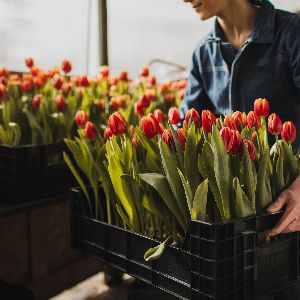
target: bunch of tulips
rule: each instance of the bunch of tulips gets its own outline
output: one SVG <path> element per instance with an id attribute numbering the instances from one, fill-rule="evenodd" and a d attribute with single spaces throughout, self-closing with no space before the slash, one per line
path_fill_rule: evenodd
<path id="1" fill-rule="evenodd" d="M 212 222 L 226 221 L 236 218 L 250 216 L 264 212 L 266 207 L 298 176 L 300 163 L 299 156 L 293 154 L 292 143 L 296 138 L 296 129 L 291 121 L 282 124 L 279 116 L 273 113 L 269 116 L 269 102 L 265 99 L 257 99 L 254 103 L 254 110 L 247 113 L 238 111 L 219 119 L 210 110 L 202 110 L 201 115 L 194 109 L 189 110 L 182 121 L 177 107 L 170 107 L 167 118 L 161 111 L 157 110 L 142 117 L 138 126 L 134 126 L 126 121 L 121 112 L 117 111 L 109 116 L 107 125 L 102 136 L 82 113 L 78 113 L 79 138 L 74 141 L 67 139 L 66 143 L 73 154 L 77 165 L 88 180 L 94 193 L 92 199 L 82 179 L 66 153 L 65 159 L 76 177 L 87 199 L 91 216 L 164 241 L 158 248 L 151 249 L 145 255 L 145 259 L 153 259 L 158 257 L 167 243 L 182 244 L 191 219 Z M 106 206 L 98 194 L 99 181 L 103 186 L 106 196 Z M 275 137 L 273 147 L 269 146 L 270 137 Z M 95 200 L 95 206 L 90 202 Z"/>
<path id="2" fill-rule="evenodd" d="M 89 116 L 89 121 L 97 125 L 97 130 L 101 131 L 106 125 L 109 115 L 115 111 L 120 110 L 128 123 L 137 124 L 144 114 L 157 109 L 167 112 L 170 107 L 179 105 L 184 93 L 186 80 L 176 82 L 158 83 L 155 76 L 149 73 L 149 67 L 142 68 L 140 76 L 135 80 L 129 80 L 127 71 L 122 71 L 118 77 L 110 76 L 109 66 L 101 66 L 99 73 L 94 79 L 85 75 L 81 76 L 67 76 L 72 69 L 72 63 L 68 60 L 64 60 L 60 68 L 55 67 L 45 72 L 37 66 L 32 58 L 27 58 L 25 62 L 28 68 L 28 73 L 22 74 L 12 74 L 5 68 L 0 69 L 0 143 L 14 146 L 28 144 L 50 144 L 59 142 L 66 138 L 73 138 L 77 133 L 77 127 L 75 121 L 76 111 L 82 111 Z"/>

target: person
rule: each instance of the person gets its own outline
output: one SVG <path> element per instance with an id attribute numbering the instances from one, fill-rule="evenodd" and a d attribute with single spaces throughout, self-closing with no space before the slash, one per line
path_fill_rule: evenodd
<path id="1" fill-rule="evenodd" d="M 185 96 L 180 109 L 183 116 L 190 107 L 199 110 L 208 109 L 223 114 L 238 110 L 247 112 L 253 109 L 253 103 L 256 98 L 265 98 L 269 100 L 271 110 L 280 114 L 282 121 L 292 120 L 295 124 L 299 134 L 300 132 L 300 17 L 295 14 L 275 9 L 271 2 L 267 0 L 183 0 L 189 2 L 202 21 L 216 16 L 213 30 L 197 44 L 192 56 L 192 62 Z M 284 215 L 276 226 L 269 234 L 273 235 L 285 232 L 300 231 L 300 178 L 297 178 L 288 189 L 286 189 L 268 209 L 269 212 L 276 212 L 286 207 Z M 281 293 L 277 299 L 300 299 L 300 285 L 296 284 L 291 288 Z M 296 146 L 300 146 L 300 140 L 298 135 Z"/>

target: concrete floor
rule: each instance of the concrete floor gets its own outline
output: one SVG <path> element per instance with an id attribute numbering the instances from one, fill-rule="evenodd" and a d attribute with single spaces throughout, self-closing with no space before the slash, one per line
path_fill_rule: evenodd
<path id="1" fill-rule="evenodd" d="M 122 285 L 117 287 L 108 287 L 104 282 L 104 273 L 100 272 L 84 281 L 67 290 L 66 290 L 52 298 L 50 300 L 127 300 L 126 294 L 127 288 L 133 280 L 133 278 L 127 275 L 124 275 Z"/>

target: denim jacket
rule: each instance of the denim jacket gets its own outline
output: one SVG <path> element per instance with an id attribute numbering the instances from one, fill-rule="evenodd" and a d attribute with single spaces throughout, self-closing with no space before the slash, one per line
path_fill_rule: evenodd
<path id="1" fill-rule="evenodd" d="M 296 124 L 299 145 L 300 141 L 300 17 L 295 14 L 276 9 L 268 0 L 262 0 L 255 19 L 253 31 L 235 57 L 230 69 L 221 52 L 222 35 L 217 19 L 214 30 L 198 43 L 193 53 L 191 66 L 186 93 L 181 106 L 181 111 L 184 115 L 187 110 L 193 107 L 199 111 L 207 109 L 223 114 L 238 110 L 248 112 L 253 109 L 254 100 L 258 98 L 268 98 L 270 105 L 270 111 L 278 114 L 283 121 L 291 120 Z"/>

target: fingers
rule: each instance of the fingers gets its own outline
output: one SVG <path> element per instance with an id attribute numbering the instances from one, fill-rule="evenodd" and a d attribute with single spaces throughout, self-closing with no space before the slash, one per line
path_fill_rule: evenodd
<path id="1" fill-rule="evenodd" d="M 280 211 L 286 204 L 291 195 L 291 191 L 287 189 L 283 192 L 282 192 L 275 202 L 267 208 L 267 211 L 270 213 L 274 213 Z"/>
<path id="2" fill-rule="evenodd" d="M 289 224 L 295 220 L 295 215 L 292 207 L 290 208 L 288 207 L 285 212 L 281 219 L 280 220 L 277 224 L 268 234 L 270 236 L 276 235 L 282 232 Z"/>
<path id="3" fill-rule="evenodd" d="M 300 226 L 299 221 L 300 220 L 296 219 L 290 223 L 286 228 L 281 231 L 281 233 L 289 233 L 291 232 L 300 231 Z"/>

